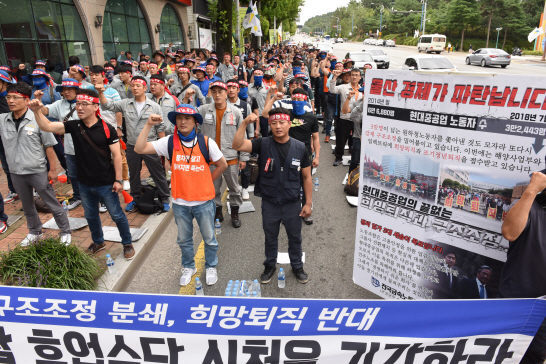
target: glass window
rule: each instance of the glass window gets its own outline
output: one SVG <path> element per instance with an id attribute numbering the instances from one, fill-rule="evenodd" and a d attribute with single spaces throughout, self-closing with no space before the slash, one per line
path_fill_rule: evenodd
<path id="1" fill-rule="evenodd" d="M 72 0 L 0 0 L 0 28 L 3 41 L 0 42 L 0 52 L 1 62 L 15 69 L 21 63 L 33 66 L 37 59 L 48 61 L 50 70 L 61 74 L 66 68 L 69 56 L 74 55 L 79 57 L 82 65 L 91 65 L 91 60 L 87 36 L 80 16 Z"/>
<path id="2" fill-rule="evenodd" d="M 61 12 L 61 6 L 55 3 L 46 1 L 34 0 L 32 3 L 34 12 L 35 22 L 37 30 L 38 39 L 51 40 L 64 40 L 65 36 L 62 13 Z"/>
<path id="3" fill-rule="evenodd" d="M 104 54 L 105 60 L 114 55 L 119 55 L 121 51 L 125 52 L 129 50 L 133 53 L 133 59 L 138 59 L 138 53 L 143 51 L 144 47 L 147 51 L 147 54 L 151 55 L 151 45 L 148 50 L 149 44 L 151 40 L 147 25 L 141 10 L 136 0 L 108 0 L 103 19 L 103 34 Z"/>
<path id="4" fill-rule="evenodd" d="M 31 39 L 36 37 L 33 22 L 31 5 L 29 0 L 2 0 L 0 3 L 0 27 L 4 38 L 26 38 Z"/>
<path id="5" fill-rule="evenodd" d="M 160 35 L 160 45 L 163 51 L 168 47 L 169 43 L 173 43 L 174 50 L 179 49 L 184 49 L 184 40 L 182 34 L 182 29 L 178 18 L 174 9 L 171 4 L 166 4 L 163 9 L 160 20 L 160 26 L 161 30 Z"/>

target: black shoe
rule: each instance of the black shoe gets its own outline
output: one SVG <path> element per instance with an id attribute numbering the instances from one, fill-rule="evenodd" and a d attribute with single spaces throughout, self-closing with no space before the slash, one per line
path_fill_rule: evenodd
<path id="1" fill-rule="evenodd" d="M 326 129 L 323 129 L 322 132 L 322 134 L 326 134 Z"/>
<path id="2" fill-rule="evenodd" d="M 231 209 L 231 214 L 232 226 L 235 228 L 237 228 L 241 227 L 241 222 L 239 218 L 239 206 L 232 206 Z"/>
<path id="3" fill-rule="evenodd" d="M 303 267 L 299 268 L 292 268 L 292 270 L 297 279 L 299 283 L 304 284 L 308 282 L 308 275 L 304 272 Z"/>
<path id="4" fill-rule="evenodd" d="M 270 282 L 271 279 L 276 271 L 276 266 L 265 266 L 264 272 L 263 273 L 260 277 L 260 281 L 262 284 L 266 284 Z"/>
<path id="5" fill-rule="evenodd" d="M 216 207 L 215 222 L 217 218 L 220 222 L 223 222 L 224 220 L 222 209 L 224 208 L 222 206 L 218 206 Z"/>
<path id="6" fill-rule="evenodd" d="M 333 166 L 340 166 L 338 165 L 342 164 L 342 159 L 335 159 L 334 164 L 333 162 Z"/>

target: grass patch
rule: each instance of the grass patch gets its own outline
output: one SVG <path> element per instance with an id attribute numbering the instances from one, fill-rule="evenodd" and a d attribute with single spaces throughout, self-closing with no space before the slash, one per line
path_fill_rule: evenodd
<path id="1" fill-rule="evenodd" d="M 525 50 L 521 52 L 523 53 L 521 54 L 526 55 L 542 56 L 543 52 L 544 51 L 534 50 Z"/>
<path id="2" fill-rule="evenodd" d="M 0 275 L 4 285 L 81 290 L 95 290 L 97 286 L 97 280 L 104 270 L 99 266 L 99 262 L 82 251 L 74 245 L 66 246 L 60 243 L 59 238 L 49 238 L 37 242 L 27 247 L 18 246 L 6 252 L 0 253 Z"/>

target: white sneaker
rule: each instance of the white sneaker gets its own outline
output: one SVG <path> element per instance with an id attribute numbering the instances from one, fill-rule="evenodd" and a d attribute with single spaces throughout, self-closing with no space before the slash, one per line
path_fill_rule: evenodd
<path id="1" fill-rule="evenodd" d="M 130 182 L 128 180 L 124 180 L 123 183 L 123 190 L 128 191 L 130 190 Z"/>
<path id="2" fill-rule="evenodd" d="M 102 213 L 106 212 L 107 210 L 107 209 L 104 203 L 100 202 L 99 205 L 99 212 Z"/>
<path id="3" fill-rule="evenodd" d="M 66 245 L 64 246 L 69 246 L 71 243 L 71 234 L 63 234 L 65 235 L 61 235 L 60 239 L 60 243 Z"/>
<path id="4" fill-rule="evenodd" d="M 209 285 L 214 285 L 217 281 L 218 280 L 217 269 L 215 268 L 209 268 L 207 269 L 206 270 L 206 284 Z"/>
<path id="5" fill-rule="evenodd" d="M 247 189 L 242 189 L 242 199 L 245 200 L 249 200 L 249 194 Z"/>
<path id="6" fill-rule="evenodd" d="M 43 234 L 35 235 L 36 234 L 31 234 L 29 233 L 26 238 L 21 241 L 20 246 L 25 247 L 43 238 Z"/>
<path id="7" fill-rule="evenodd" d="M 70 198 L 68 201 L 68 210 L 72 210 L 74 209 L 82 203 L 81 200 L 77 200 L 73 198 Z"/>
<path id="8" fill-rule="evenodd" d="M 182 275 L 180 279 L 180 284 L 181 286 L 185 286 L 190 283 L 191 280 L 193 275 L 194 275 L 197 273 L 197 269 L 195 268 L 182 268 Z"/>

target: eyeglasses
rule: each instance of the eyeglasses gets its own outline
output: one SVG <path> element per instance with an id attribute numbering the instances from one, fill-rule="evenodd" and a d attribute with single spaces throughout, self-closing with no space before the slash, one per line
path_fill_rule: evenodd
<path id="1" fill-rule="evenodd" d="M 92 103 L 78 102 L 77 102 L 75 103 L 75 107 L 87 107 L 95 104 Z"/>
<path id="2" fill-rule="evenodd" d="M 5 97 L 6 101 L 16 100 L 19 99 L 23 99 L 26 97 L 11 96 L 7 96 Z"/>

